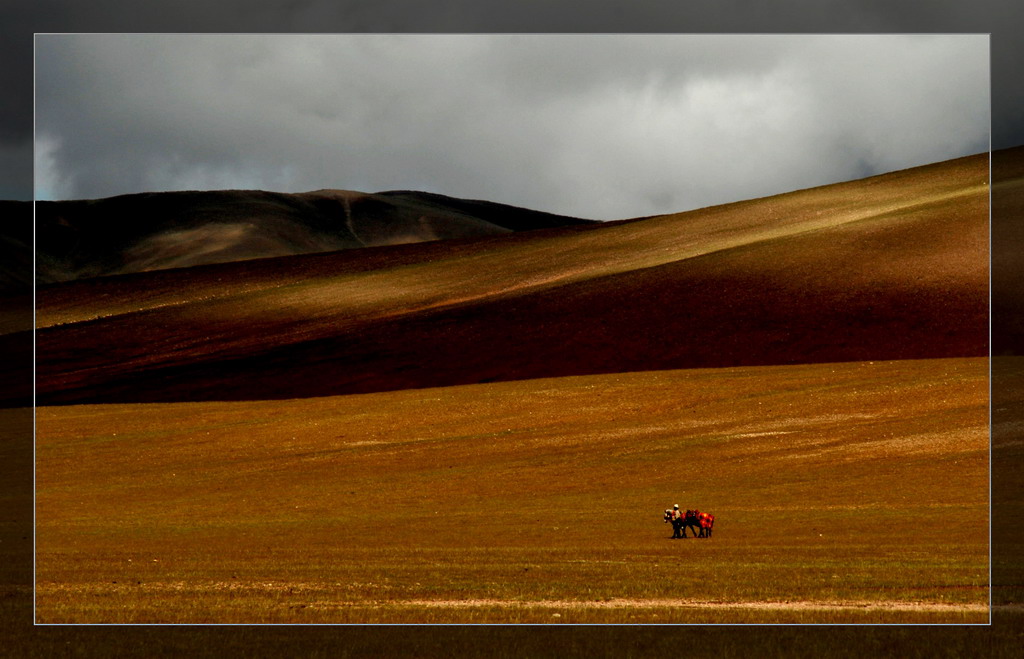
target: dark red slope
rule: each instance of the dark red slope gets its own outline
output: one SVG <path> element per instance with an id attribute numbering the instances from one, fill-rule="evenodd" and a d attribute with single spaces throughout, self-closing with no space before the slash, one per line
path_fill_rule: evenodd
<path id="1" fill-rule="evenodd" d="M 992 196 L 992 338 L 994 355 L 1024 355 L 1024 147 L 992 153 L 992 173 L 993 177 Z"/>
<path id="2" fill-rule="evenodd" d="M 301 340 L 305 327 L 269 318 L 258 328 L 209 325 L 188 329 L 186 311 L 161 310 L 40 331 L 40 404 L 98 401 L 151 401 L 304 397 L 526 378 L 676 368 L 986 355 L 988 333 L 986 198 L 981 194 L 962 199 L 930 202 L 838 226 L 753 243 L 689 259 L 403 315 L 342 319 L 331 333 Z M 214 337 L 248 332 L 249 339 L 221 352 L 205 350 Z M 285 343 L 262 344 L 260 338 L 276 334 L 300 337 Z M 631 225 L 645 231 L 644 221 Z"/>

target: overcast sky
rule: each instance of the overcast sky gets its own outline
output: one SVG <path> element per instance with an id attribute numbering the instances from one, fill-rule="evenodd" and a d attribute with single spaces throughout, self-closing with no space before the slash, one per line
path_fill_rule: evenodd
<path id="1" fill-rule="evenodd" d="M 689 209 L 855 178 L 984 151 L 989 145 L 989 43 L 986 35 L 831 36 L 607 35 L 107 35 L 39 35 L 36 40 L 36 194 L 39 199 L 97 198 L 141 191 L 238 188 L 295 192 L 326 188 L 363 190 L 418 189 L 595 219 L 613 219 Z"/>

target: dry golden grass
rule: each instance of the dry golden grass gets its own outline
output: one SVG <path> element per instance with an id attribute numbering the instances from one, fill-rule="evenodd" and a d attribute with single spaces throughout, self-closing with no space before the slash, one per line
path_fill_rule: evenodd
<path id="1" fill-rule="evenodd" d="M 981 622 L 988 621 L 988 436 L 986 359 L 954 359 L 659 372 L 552 379 L 290 401 L 90 406 L 39 409 L 37 456 L 37 615 L 40 622 Z M 660 512 L 672 503 L 709 510 L 719 517 L 712 539 L 670 540 Z"/>

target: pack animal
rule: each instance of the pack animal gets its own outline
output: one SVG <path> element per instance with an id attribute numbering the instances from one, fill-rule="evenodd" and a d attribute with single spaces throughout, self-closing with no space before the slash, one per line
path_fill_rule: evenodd
<path id="1" fill-rule="evenodd" d="M 692 519 L 694 527 L 699 529 L 699 535 L 696 537 L 704 537 L 711 538 L 714 524 L 714 515 L 696 510 L 686 510 L 685 519 Z"/>
<path id="2" fill-rule="evenodd" d="M 700 530 L 700 523 L 698 517 L 694 515 L 694 511 L 688 511 L 684 514 L 670 509 L 666 509 L 663 518 L 663 522 L 672 524 L 673 532 L 673 538 L 686 538 L 686 528 L 691 528 L 694 537 L 698 537 L 698 533 Z"/>

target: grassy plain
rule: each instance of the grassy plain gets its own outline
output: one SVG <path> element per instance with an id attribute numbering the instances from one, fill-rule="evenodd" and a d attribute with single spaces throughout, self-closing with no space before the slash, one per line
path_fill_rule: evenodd
<path id="1" fill-rule="evenodd" d="M 988 622 L 988 360 L 969 358 L 648 372 L 533 380 L 298 400 L 40 407 L 37 419 L 37 622 L 293 623 L 406 622 L 425 623 Z M 712 511 L 718 519 L 712 539 L 672 540 L 660 512 L 673 503 Z"/>

